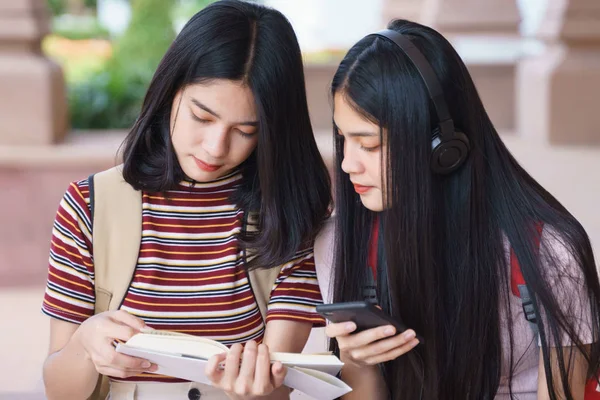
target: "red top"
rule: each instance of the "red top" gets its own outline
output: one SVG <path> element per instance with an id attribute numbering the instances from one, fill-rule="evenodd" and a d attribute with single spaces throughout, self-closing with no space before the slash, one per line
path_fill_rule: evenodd
<path id="1" fill-rule="evenodd" d="M 375 219 L 373 226 L 372 231 L 371 239 L 369 243 L 368 264 L 372 271 L 374 279 L 375 281 L 377 278 L 377 251 L 378 247 L 379 219 L 378 215 Z"/>

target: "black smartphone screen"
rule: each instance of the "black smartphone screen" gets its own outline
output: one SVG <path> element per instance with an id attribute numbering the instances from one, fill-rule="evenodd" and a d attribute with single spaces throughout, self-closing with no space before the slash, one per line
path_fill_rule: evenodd
<path id="1" fill-rule="evenodd" d="M 357 325 L 357 332 L 374 328 L 385 325 L 391 325 L 395 327 L 398 334 L 408 329 L 404 324 L 396 320 L 374 305 L 367 302 L 358 301 L 356 302 L 350 302 L 318 305 L 315 310 L 325 318 L 330 321 L 336 323 L 352 321 Z"/>

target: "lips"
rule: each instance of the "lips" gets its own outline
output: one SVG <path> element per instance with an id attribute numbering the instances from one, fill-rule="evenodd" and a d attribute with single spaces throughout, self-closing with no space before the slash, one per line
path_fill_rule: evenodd
<path id="1" fill-rule="evenodd" d="M 195 157 L 193 157 L 196 164 L 199 168 L 207 172 L 214 172 L 218 170 L 223 165 L 215 165 L 204 162 Z"/>
<path id="2" fill-rule="evenodd" d="M 366 186 L 357 184 L 353 184 L 355 191 L 359 194 L 364 194 L 368 192 L 369 190 L 373 188 L 373 186 Z"/>

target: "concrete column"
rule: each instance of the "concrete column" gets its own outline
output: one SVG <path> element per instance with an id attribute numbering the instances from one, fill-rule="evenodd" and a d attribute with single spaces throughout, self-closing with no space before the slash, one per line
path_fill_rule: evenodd
<path id="1" fill-rule="evenodd" d="M 543 42 L 543 49 L 536 55 L 523 60 L 518 69 L 518 132 L 523 136 L 559 144 L 600 145 L 600 113 L 597 108 L 600 103 L 600 2 L 596 0 L 548 0 L 548 5 L 541 23 L 534 35 Z"/>
<path id="2" fill-rule="evenodd" d="M 383 0 L 382 20 L 382 27 L 385 27 L 392 19 L 404 19 L 416 22 L 422 22 L 422 15 L 424 0 Z"/>
<path id="3" fill-rule="evenodd" d="M 467 65 L 488 113 L 497 128 L 505 132 L 512 132 L 515 128 L 515 78 L 519 40 L 519 26 L 521 18 L 516 0 L 385 0 L 383 18 L 388 21 L 394 17 L 409 19 L 433 27 L 450 40 Z"/>
<path id="4" fill-rule="evenodd" d="M 506 35 L 506 34 L 517 35 L 519 31 L 520 17 L 519 10 L 515 0 L 422 0 L 422 22 L 446 34 L 484 33 Z"/>
<path id="5" fill-rule="evenodd" d="M 55 143 L 62 140 L 68 128 L 64 78 L 60 67 L 43 56 L 40 47 L 42 38 L 50 31 L 50 17 L 48 13 L 45 0 L 0 0 L 0 145 L 39 145 Z"/>

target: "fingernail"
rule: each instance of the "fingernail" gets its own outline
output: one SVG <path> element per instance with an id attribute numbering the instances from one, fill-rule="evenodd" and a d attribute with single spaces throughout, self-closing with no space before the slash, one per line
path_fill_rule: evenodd
<path id="1" fill-rule="evenodd" d="M 355 330 L 356 328 L 354 323 L 350 322 L 345 325 L 345 329 L 347 332 L 351 332 Z"/>
<path id="2" fill-rule="evenodd" d="M 147 361 L 145 361 L 142 363 L 142 367 L 145 368 L 149 368 L 151 365 L 151 363 Z"/>
<path id="3" fill-rule="evenodd" d="M 388 336 L 393 335 L 395 333 L 395 329 L 392 327 L 386 327 L 384 331 L 384 334 Z"/>
<path id="4" fill-rule="evenodd" d="M 414 331 L 409 331 L 404 334 L 404 339 L 406 340 L 410 340 L 414 338 L 415 338 L 416 335 Z"/>

